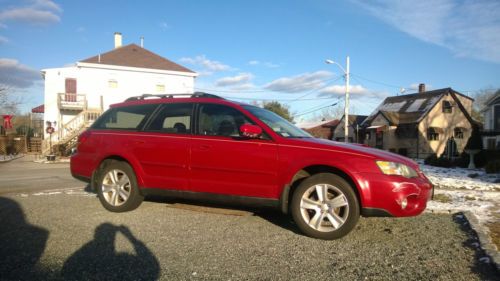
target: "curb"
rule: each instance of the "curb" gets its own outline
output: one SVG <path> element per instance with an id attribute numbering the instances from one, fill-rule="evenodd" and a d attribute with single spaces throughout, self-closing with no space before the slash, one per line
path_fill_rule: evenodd
<path id="1" fill-rule="evenodd" d="M 476 237 L 479 242 L 479 247 L 478 249 L 482 251 L 485 256 L 491 260 L 489 263 L 494 266 L 499 273 L 500 271 L 500 252 L 492 242 L 489 235 L 487 233 L 484 228 L 479 222 L 474 214 L 469 211 L 465 211 L 454 209 L 448 210 L 426 210 L 426 213 L 433 214 L 446 214 L 454 216 L 461 215 L 464 217 L 460 219 L 463 220 L 466 227 L 467 223 L 469 227 L 472 230 Z"/>
<path id="2" fill-rule="evenodd" d="M 479 223 L 475 215 L 468 211 L 463 212 L 465 218 L 469 223 L 471 227 L 476 233 L 479 240 L 481 249 L 491 258 L 491 262 L 496 266 L 496 270 L 500 272 L 500 253 L 492 242 L 488 234 L 484 230 Z"/>

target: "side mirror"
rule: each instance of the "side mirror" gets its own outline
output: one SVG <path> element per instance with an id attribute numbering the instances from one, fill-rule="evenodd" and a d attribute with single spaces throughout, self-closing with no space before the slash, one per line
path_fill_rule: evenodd
<path id="1" fill-rule="evenodd" d="M 240 132 L 241 136 L 253 139 L 261 138 L 260 137 L 262 134 L 262 130 L 259 126 L 250 124 L 243 124 L 240 128 Z"/>

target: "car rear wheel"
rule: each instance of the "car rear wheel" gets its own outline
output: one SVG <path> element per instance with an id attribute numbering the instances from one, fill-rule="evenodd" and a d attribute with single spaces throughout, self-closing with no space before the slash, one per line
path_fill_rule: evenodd
<path id="1" fill-rule="evenodd" d="M 114 212 L 122 212 L 134 210 L 141 204 L 144 198 L 139 191 L 135 174 L 130 165 L 125 162 L 113 160 L 109 160 L 103 163 L 103 168 L 100 170 L 97 182 L 97 194 L 102 205 L 108 210 Z"/>
<path id="2" fill-rule="evenodd" d="M 321 173 L 312 176 L 306 179 L 298 186 L 293 195 L 291 206 L 291 212 L 294 220 L 302 232 L 311 237 L 328 240 L 336 239 L 344 236 L 350 232 L 355 226 L 359 218 L 359 204 L 355 193 L 352 187 L 342 178 L 336 175 L 327 173 Z"/>

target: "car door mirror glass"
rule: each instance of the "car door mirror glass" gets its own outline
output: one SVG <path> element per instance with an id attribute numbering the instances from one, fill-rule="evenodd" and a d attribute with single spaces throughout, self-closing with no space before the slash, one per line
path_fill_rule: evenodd
<path id="1" fill-rule="evenodd" d="M 262 130 L 259 126 L 250 124 L 243 124 L 240 128 L 240 132 L 241 136 L 249 138 L 254 139 L 260 138 L 262 134 Z"/>

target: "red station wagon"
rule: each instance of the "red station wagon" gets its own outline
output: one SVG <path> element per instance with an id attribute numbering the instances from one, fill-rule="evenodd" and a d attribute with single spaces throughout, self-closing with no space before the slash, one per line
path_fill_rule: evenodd
<path id="1" fill-rule="evenodd" d="M 334 239 L 344 236 L 354 228 L 360 216 L 386 216 L 397 217 L 416 216 L 423 212 L 432 195 L 433 187 L 414 161 L 395 154 L 376 149 L 315 138 L 274 113 L 256 106 L 230 101 L 204 92 L 187 95 L 145 95 L 128 99 L 123 103 L 112 105 L 90 128 L 80 135 L 77 148 L 71 159 L 71 172 L 74 177 L 91 183 L 104 207 L 113 212 L 129 211 L 139 207 L 145 195 L 158 194 L 207 201 L 220 201 L 249 205 L 272 206 L 278 208 L 284 213 L 290 213 L 299 229 L 308 236 L 324 239 Z"/>

